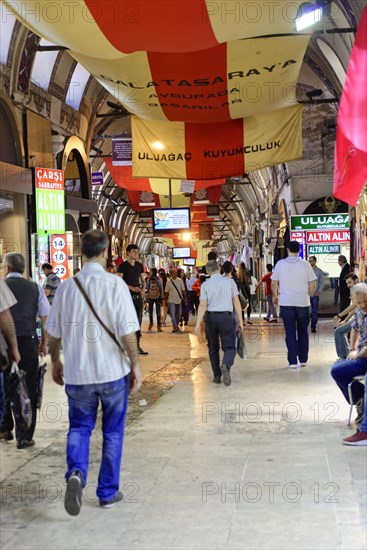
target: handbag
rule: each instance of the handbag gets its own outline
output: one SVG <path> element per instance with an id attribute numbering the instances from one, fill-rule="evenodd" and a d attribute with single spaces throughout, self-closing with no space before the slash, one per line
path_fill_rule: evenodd
<path id="1" fill-rule="evenodd" d="M 125 351 L 119 340 L 117 339 L 115 334 L 110 330 L 100 318 L 97 313 L 95 309 L 83 287 L 79 280 L 75 277 L 73 279 L 78 288 L 85 299 L 88 305 L 96 318 L 108 334 L 116 344 L 124 355 L 126 355 Z"/>
<path id="2" fill-rule="evenodd" d="M 241 331 L 239 331 L 237 335 L 237 352 L 238 356 L 242 359 L 246 359 L 247 357 L 247 352 L 244 340 L 243 332 Z"/>
<path id="3" fill-rule="evenodd" d="M 6 340 L 1 330 L 0 333 L 0 372 L 4 371 L 8 368 L 9 364 L 8 347 Z"/>
<path id="4" fill-rule="evenodd" d="M 15 361 L 12 365 L 11 370 L 6 381 L 10 404 L 15 420 L 17 428 L 20 432 L 25 432 L 32 425 L 32 409 L 25 378 L 26 378 L 26 372 L 19 369 Z"/>

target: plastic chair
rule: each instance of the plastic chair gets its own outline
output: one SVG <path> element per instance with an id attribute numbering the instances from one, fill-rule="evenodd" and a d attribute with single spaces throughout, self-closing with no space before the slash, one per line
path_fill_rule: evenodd
<path id="1" fill-rule="evenodd" d="M 364 383 L 365 379 L 365 375 L 358 375 L 357 377 L 356 375 L 348 385 L 348 393 L 350 405 L 350 409 L 348 421 L 348 427 L 350 426 L 353 407 L 356 404 L 353 402 L 352 387 L 353 383 L 357 381 Z"/>

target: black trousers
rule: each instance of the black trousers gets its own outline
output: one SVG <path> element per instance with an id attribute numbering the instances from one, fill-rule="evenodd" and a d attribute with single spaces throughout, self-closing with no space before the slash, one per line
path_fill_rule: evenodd
<path id="1" fill-rule="evenodd" d="M 156 308 L 157 324 L 158 327 L 161 326 L 161 299 L 150 299 L 148 298 L 149 309 L 148 310 L 149 314 L 149 318 L 150 324 L 153 324 L 153 317 L 154 303 Z"/>
<path id="2" fill-rule="evenodd" d="M 140 328 L 142 323 L 143 309 L 143 300 L 141 296 L 139 295 L 132 295 L 133 303 L 137 314 L 138 320 L 140 326 Z M 141 330 L 136 331 L 138 347 L 140 346 Z"/>
<path id="3" fill-rule="evenodd" d="M 38 356 L 39 342 L 37 336 L 18 336 L 17 338 L 19 351 L 21 356 L 21 360 L 18 367 L 26 372 L 26 383 L 31 403 L 32 413 L 32 423 L 29 429 L 25 432 L 21 432 L 16 428 L 16 436 L 17 440 L 23 439 L 28 440 L 33 439 L 36 422 L 36 407 L 37 389 L 38 367 Z M 14 422 L 9 400 L 5 374 L 5 406 L 3 419 L 0 427 L 0 431 L 12 431 L 14 427 Z"/>
<path id="4" fill-rule="evenodd" d="M 214 376 L 220 377 L 222 373 L 220 367 L 220 342 L 223 352 L 223 358 L 222 362 L 230 369 L 233 365 L 236 354 L 236 322 L 234 314 L 231 312 L 206 312 L 205 317 L 205 326 L 206 336 L 208 343 L 209 356 Z"/>

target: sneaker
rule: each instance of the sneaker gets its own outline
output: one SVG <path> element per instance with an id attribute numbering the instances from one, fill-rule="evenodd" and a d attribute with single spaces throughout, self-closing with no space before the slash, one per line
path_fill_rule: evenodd
<path id="1" fill-rule="evenodd" d="M 148 327 L 148 330 L 152 330 L 153 326 L 153 325 L 151 322 Z"/>
<path id="2" fill-rule="evenodd" d="M 23 449 L 31 447 L 35 445 L 35 441 L 33 439 L 31 440 L 25 440 L 19 439 L 17 445 L 17 449 Z"/>
<path id="3" fill-rule="evenodd" d="M 138 349 L 138 353 L 141 355 L 148 355 L 148 352 L 144 351 L 139 345 Z"/>
<path id="4" fill-rule="evenodd" d="M 270 322 L 270 319 L 267 317 L 263 317 L 263 321 L 264 320 L 268 322 Z"/>
<path id="5" fill-rule="evenodd" d="M 175 328 L 171 331 L 174 333 L 180 332 L 179 331 L 179 329 L 177 328 Z"/>
<path id="6" fill-rule="evenodd" d="M 274 319 L 269 319 L 269 322 L 278 323 L 278 319 L 276 318 L 272 318 Z"/>
<path id="7" fill-rule="evenodd" d="M 225 386 L 230 386 L 231 384 L 230 369 L 223 363 L 220 367 L 223 377 L 223 382 Z"/>
<path id="8" fill-rule="evenodd" d="M 75 516 L 79 514 L 82 504 L 82 494 L 83 490 L 82 483 L 82 479 L 81 475 L 79 471 L 75 470 L 70 475 L 67 481 L 67 488 L 65 496 L 64 503 L 65 509 L 69 515 Z"/>
<path id="9" fill-rule="evenodd" d="M 289 364 L 288 367 L 290 369 L 294 369 L 298 368 L 298 364 Z"/>
<path id="10" fill-rule="evenodd" d="M 162 327 L 160 326 L 158 326 L 157 329 L 158 332 L 162 332 Z"/>
<path id="11" fill-rule="evenodd" d="M 11 430 L 5 430 L 7 431 L 0 432 L 0 440 L 6 441 L 10 441 L 14 439 L 14 436 Z"/>
<path id="12" fill-rule="evenodd" d="M 353 446 L 367 446 L 367 433 L 365 432 L 360 431 L 349 437 L 343 439 L 343 444 Z"/>
<path id="13" fill-rule="evenodd" d="M 306 367 L 307 366 L 307 362 L 302 363 L 301 361 L 300 366 L 302 367 Z"/>
<path id="14" fill-rule="evenodd" d="M 103 508 L 111 508 L 114 504 L 118 502 L 123 501 L 123 494 L 119 491 L 118 491 L 113 498 L 107 501 L 100 501 L 100 506 Z"/>
<path id="15" fill-rule="evenodd" d="M 214 376 L 213 381 L 213 383 L 220 384 L 221 382 L 221 377 L 219 376 Z"/>
<path id="16" fill-rule="evenodd" d="M 184 325 L 187 326 L 188 326 L 188 322 L 185 322 Z"/>

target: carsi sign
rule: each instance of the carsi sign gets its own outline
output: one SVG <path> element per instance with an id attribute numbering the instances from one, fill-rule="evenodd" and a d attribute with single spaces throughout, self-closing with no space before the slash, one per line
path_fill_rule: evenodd
<path id="1" fill-rule="evenodd" d="M 35 180 L 36 214 L 37 234 L 42 235 L 56 233 L 65 233 L 65 204 L 64 181 L 64 174 L 63 170 L 59 170 L 40 168 L 35 168 L 34 172 Z"/>
<path id="2" fill-rule="evenodd" d="M 291 216 L 291 230 L 328 230 L 349 229 L 349 213 L 343 214 L 335 214 L 315 215 Z"/>

